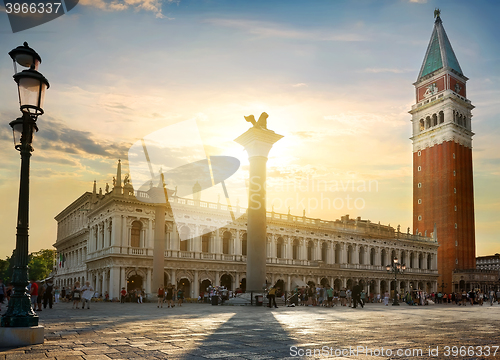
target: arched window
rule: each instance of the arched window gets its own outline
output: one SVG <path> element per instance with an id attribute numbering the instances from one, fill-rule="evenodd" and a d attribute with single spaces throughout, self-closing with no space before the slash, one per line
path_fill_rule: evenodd
<path id="1" fill-rule="evenodd" d="M 428 254 L 427 259 L 427 269 L 432 269 L 432 258 L 430 254 Z"/>
<path id="2" fill-rule="evenodd" d="M 112 221 L 110 221 L 107 229 L 108 233 L 108 246 L 111 246 L 112 238 Z"/>
<path id="3" fill-rule="evenodd" d="M 439 113 L 439 124 L 444 123 L 444 113 L 445 112 L 441 111 Z"/>
<path id="4" fill-rule="evenodd" d="M 226 231 L 223 235 L 223 254 L 229 254 L 230 252 L 230 244 L 231 238 L 232 236 L 230 232 Z"/>
<path id="5" fill-rule="evenodd" d="M 340 257 L 341 249 L 340 244 L 337 243 L 335 246 L 335 263 L 338 264 L 340 263 Z"/>
<path id="6" fill-rule="evenodd" d="M 202 252 L 205 253 L 209 253 L 210 251 L 210 240 L 211 236 L 210 233 L 209 233 L 202 235 Z"/>
<path id="7" fill-rule="evenodd" d="M 433 126 L 439 125 L 438 124 L 438 119 L 436 114 L 433 114 L 432 117 L 432 122 Z"/>
<path id="8" fill-rule="evenodd" d="M 372 248 L 370 251 L 370 265 L 375 265 L 375 248 Z"/>
<path id="9" fill-rule="evenodd" d="M 364 260 L 365 250 L 363 246 L 361 246 L 359 252 L 359 264 L 364 264 Z"/>
<path id="10" fill-rule="evenodd" d="M 402 264 L 406 264 L 406 253 L 407 252 L 403 251 L 401 253 L 401 259 L 400 263 Z"/>
<path id="11" fill-rule="evenodd" d="M 426 118 L 426 129 L 430 128 L 431 126 L 431 119 L 428 115 Z"/>
<path id="12" fill-rule="evenodd" d="M 313 260 L 313 252 L 314 246 L 313 241 L 309 241 L 307 245 L 307 260 Z"/>
<path id="13" fill-rule="evenodd" d="M 281 237 L 279 237 L 276 244 L 277 248 L 276 249 L 276 257 L 279 258 L 283 258 L 283 238 Z"/>
<path id="14" fill-rule="evenodd" d="M 242 255 L 246 256 L 247 254 L 247 233 L 244 233 L 242 237 Z"/>
<path id="15" fill-rule="evenodd" d="M 347 253 L 347 262 L 348 264 L 352 264 L 353 256 L 353 249 L 351 245 L 349 245 Z"/>
<path id="16" fill-rule="evenodd" d="M 189 227 L 185 226 L 184 225 L 181 229 L 180 236 L 180 250 L 183 251 L 188 251 L 188 239 L 192 238 L 191 237 L 190 231 Z"/>
<path id="17" fill-rule="evenodd" d="M 420 119 L 420 131 L 423 131 L 425 128 L 424 119 Z"/>
<path id="18" fill-rule="evenodd" d="M 414 268 L 414 255 L 412 251 L 409 256 L 410 256 L 409 260 L 410 266 L 408 267 L 413 268 Z"/>
<path id="19" fill-rule="evenodd" d="M 423 256 L 420 252 L 418 260 L 418 268 L 421 269 L 423 268 Z"/>
<path id="20" fill-rule="evenodd" d="M 386 266 L 388 264 L 387 260 L 387 256 L 386 251 L 384 248 L 381 253 L 381 262 L 382 266 Z"/>
<path id="21" fill-rule="evenodd" d="M 132 223 L 131 234 L 131 247 L 140 247 L 140 234 L 142 227 L 142 223 L 139 221 L 135 221 Z"/>
<path id="22" fill-rule="evenodd" d="M 300 240 L 296 239 L 293 241 L 292 256 L 294 260 L 298 259 L 299 253 L 299 241 Z"/>
<path id="23" fill-rule="evenodd" d="M 328 245 L 326 242 L 323 242 L 321 249 L 321 260 L 325 263 L 327 263 L 327 259 Z"/>

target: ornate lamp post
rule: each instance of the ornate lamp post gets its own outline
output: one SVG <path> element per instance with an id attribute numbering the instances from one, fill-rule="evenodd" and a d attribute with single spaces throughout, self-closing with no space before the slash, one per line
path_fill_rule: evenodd
<path id="1" fill-rule="evenodd" d="M 406 268 L 405 264 L 400 264 L 398 259 L 394 258 L 392 263 L 391 264 L 386 266 L 386 270 L 390 273 L 394 273 L 395 279 L 395 291 L 393 303 L 392 305 L 394 306 L 398 306 L 400 305 L 398 300 L 397 291 L 397 274 L 400 273 L 402 274 Z"/>
<path id="2" fill-rule="evenodd" d="M 32 144 L 34 132 L 38 131 L 36 123 L 38 116 L 43 114 L 43 103 L 45 91 L 49 86 L 47 79 L 36 70 L 41 62 L 40 56 L 26 43 L 9 52 L 14 64 L 14 79 L 18 86 L 19 104 L 23 116 L 9 123 L 13 130 L 15 148 L 21 153 L 21 167 L 17 225 L 16 244 L 14 255 L 14 262 L 12 282 L 14 288 L 14 292 L 9 302 L 8 311 L 1 317 L 1 327 L 30 327 L 38 325 L 38 318 L 31 306 L 30 296 L 27 292 L 28 278 L 28 227 L 29 205 L 29 178 L 31 153 L 33 149 Z M 28 68 L 18 73 L 17 65 Z"/>

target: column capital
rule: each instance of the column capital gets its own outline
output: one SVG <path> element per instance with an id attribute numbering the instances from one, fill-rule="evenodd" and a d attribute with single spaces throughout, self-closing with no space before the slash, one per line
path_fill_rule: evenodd
<path id="1" fill-rule="evenodd" d="M 277 134 L 271 130 L 253 127 L 244 133 L 234 140 L 234 141 L 238 143 L 244 147 L 248 154 L 249 158 L 259 156 L 267 158 L 269 152 L 272 147 L 272 145 L 282 138 L 284 136 Z"/>

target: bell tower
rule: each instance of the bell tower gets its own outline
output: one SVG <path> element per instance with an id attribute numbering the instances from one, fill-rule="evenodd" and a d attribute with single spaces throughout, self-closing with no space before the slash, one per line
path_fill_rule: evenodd
<path id="1" fill-rule="evenodd" d="M 440 15 L 440 11 L 436 8 L 434 28 L 417 80 L 414 84 L 416 91 L 416 102 L 409 113 L 412 115 L 413 169 L 413 230 L 419 234 L 432 233 L 436 224 L 437 238 L 440 245 L 438 252 L 438 271 L 440 275 L 438 282 L 438 289 L 444 283 L 444 292 L 452 291 L 452 272 L 456 269 L 475 269 L 475 232 L 474 209 L 472 153 L 471 111 L 474 107 L 467 98 L 466 89 L 467 78 L 463 73 L 444 29 Z"/>

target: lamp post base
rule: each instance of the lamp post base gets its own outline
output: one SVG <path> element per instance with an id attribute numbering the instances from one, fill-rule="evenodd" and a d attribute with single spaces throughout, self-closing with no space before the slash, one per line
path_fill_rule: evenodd
<path id="1" fill-rule="evenodd" d="M 31 345 L 44 343 L 44 330 L 43 326 L 35 326 L 31 327 L 0 327 L 0 348 L 15 347 Z"/>

